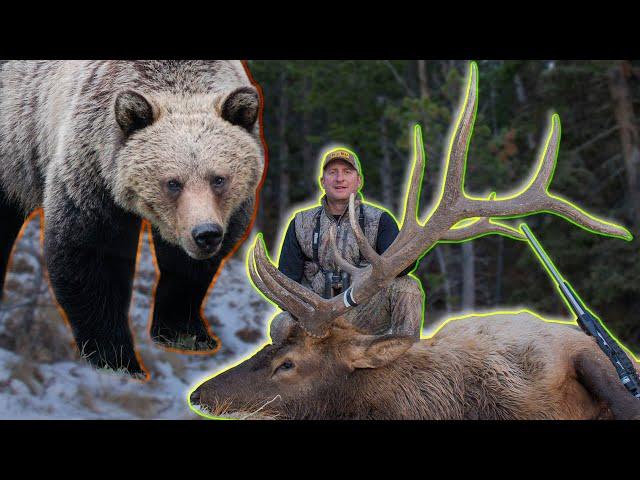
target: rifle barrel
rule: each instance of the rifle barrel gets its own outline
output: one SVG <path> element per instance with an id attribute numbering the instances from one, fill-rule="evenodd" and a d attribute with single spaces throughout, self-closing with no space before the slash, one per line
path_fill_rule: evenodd
<path id="1" fill-rule="evenodd" d="M 526 224 L 522 223 L 521 226 L 523 232 L 528 239 L 532 247 L 538 254 L 540 258 L 544 263 L 558 284 L 561 285 L 565 282 L 564 281 L 545 251 L 542 247 Z"/>

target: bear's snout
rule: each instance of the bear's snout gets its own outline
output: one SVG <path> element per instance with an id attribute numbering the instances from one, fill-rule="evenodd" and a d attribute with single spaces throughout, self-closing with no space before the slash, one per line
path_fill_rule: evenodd
<path id="1" fill-rule="evenodd" d="M 207 223 L 196 226 L 191 232 L 194 242 L 203 253 L 212 253 L 219 245 L 223 236 L 223 230 L 220 225 L 213 223 Z"/>

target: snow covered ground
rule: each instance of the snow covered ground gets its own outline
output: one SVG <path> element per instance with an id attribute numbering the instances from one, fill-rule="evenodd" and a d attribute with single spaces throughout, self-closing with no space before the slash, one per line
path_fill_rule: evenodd
<path id="1" fill-rule="evenodd" d="M 0 307 L 0 419 L 194 419 L 199 417 L 190 411 L 186 401 L 188 391 L 203 379 L 246 356 L 265 341 L 267 323 L 274 310 L 251 286 L 246 276 L 244 262 L 246 247 L 241 248 L 226 264 L 209 297 L 205 311 L 213 331 L 221 340 L 222 348 L 214 355 L 191 355 L 165 351 L 152 343 L 147 333 L 152 291 L 156 276 L 146 235 L 138 266 L 130 315 L 138 350 L 152 379 L 144 383 L 116 374 L 96 371 L 80 358 L 72 344 L 71 332 L 55 309 L 47 284 L 42 275 L 42 259 L 39 244 L 39 225 L 37 218 L 28 224 L 13 256 L 12 267 L 7 276 L 5 294 Z"/>

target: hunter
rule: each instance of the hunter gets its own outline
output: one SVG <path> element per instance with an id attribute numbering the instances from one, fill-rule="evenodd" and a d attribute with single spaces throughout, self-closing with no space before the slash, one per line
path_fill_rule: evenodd
<path id="1" fill-rule="evenodd" d="M 331 224 L 335 224 L 336 239 L 335 244 L 344 259 L 356 266 L 368 265 L 361 256 L 349 219 L 348 209 L 350 194 L 355 193 L 355 210 L 359 224 L 370 244 L 378 254 L 382 254 L 392 243 L 398 234 L 399 230 L 395 220 L 388 212 L 364 201 L 360 192 L 363 182 L 363 177 L 360 163 L 355 153 L 345 148 L 340 147 L 329 151 L 322 158 L 320 184 L 324 192 L 319 205 L 297 212 L 289 224 L 279 257 L 279 270 L 293 280 L 311 289 L 324 298 L 329 298 L 342 293 L 350 286 L 350 275 L 341 270 L 334 261 L 328 240 Z M 419 280 L 407 274 L 415 268 L 414 263 L 394 279 L 390 286 L 378 293 L 366 304 L 354 306 L 349 313 L 349 319 L 358 329 L 370 334 L 401 334 L 420 339 L 423 317 L 423 295 Z M 367 324 L 359 325 L 356 318 L 365 319 Z"/>

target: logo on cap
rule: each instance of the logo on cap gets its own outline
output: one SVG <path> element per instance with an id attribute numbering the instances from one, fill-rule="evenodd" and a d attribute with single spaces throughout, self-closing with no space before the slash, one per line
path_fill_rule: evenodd
<path id="1" fill-rule="evenodd" d="M 337 159 L 345 161 L 354 167 L 359 174 L 361 173 L 359 163 L 355 155 L 347 150 L 339 148 L 326 153 L 324 158 L 323 165 L 323 169 L 332 161 Z"/>
<path id="2" fill-rule="evenodd" d="M 353 159 L 352 155 L 348 152 L 344 150 L 338 150 L 328 154 L 327 159 L 332 159 L 341 158 L 350 160 L 354 160 Z"/>

